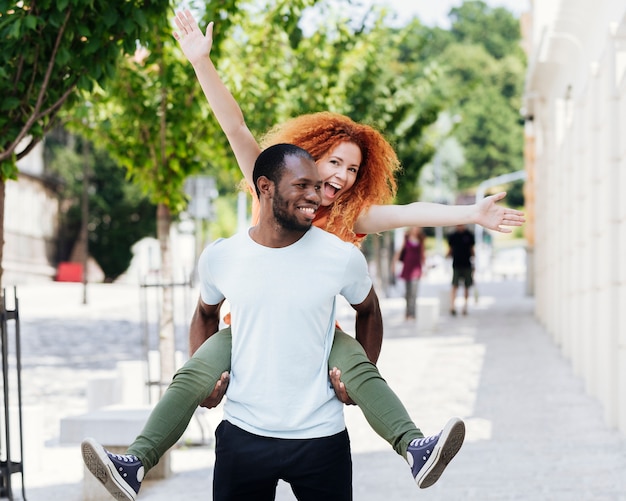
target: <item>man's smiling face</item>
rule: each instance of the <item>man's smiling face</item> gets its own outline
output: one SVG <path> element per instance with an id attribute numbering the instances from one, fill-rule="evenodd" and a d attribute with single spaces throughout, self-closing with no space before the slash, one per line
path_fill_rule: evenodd
<path id="1" fill-rule="evenodd" d="M 317 171 L 317 167 L 313 161 L 297 156 L 290 155 L 285 158 L 285 166 L 279 182 L 275 187 L 274 195 L 272 203 L 273 215 L 277 223 L 286 230 L 305 231 L 311 227 L 316 212 L 321 202 L 321 192 L 322 182 Z"/>

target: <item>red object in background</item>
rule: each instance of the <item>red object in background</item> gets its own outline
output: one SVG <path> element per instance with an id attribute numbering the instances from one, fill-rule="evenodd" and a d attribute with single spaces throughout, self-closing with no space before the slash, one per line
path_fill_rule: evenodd
<path id="1" fill-rule="evenodd" d="M 62 262 L 58 264 L 57 272 L 56 281 L 61 282 L 82 282 L 83 278 L 83 267 L 82 263 L 68 262 Z"/>

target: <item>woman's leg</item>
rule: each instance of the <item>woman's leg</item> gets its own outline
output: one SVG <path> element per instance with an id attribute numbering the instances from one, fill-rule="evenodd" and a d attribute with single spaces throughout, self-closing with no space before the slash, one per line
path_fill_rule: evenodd
<path id="1" fill-rule="evenodd" d="M 405 299 L 406 301 L 406 317 L 407 319 L 411 318 L 412 319 L 416 318 L 416 309 L 417 291 L 418 279 L 411 279 L 406 281 L 405 285 L 406 285 Z"/>
<path id="2" fill-rule="evenodd" d="M 337 329 L 335 333 L 334 340 L 329 359 L 329 368 L 337 367 L 341 372 L 341 380 L 344 384 L 349 395 L 361 409 L 368 422 L 375 432 L 389 443 L 395 451 L 406 459 L 407 449 L 411 440 L 424 436 L 411 419 L 402 403 L 381 376 L 376 366 L 370 362 L 360 344 L 351 336 Z"/>
<path id="3" fill-rule="evenodd" d="M 142 461 L 146 472 L 155 466 L 168 449 L 174 445 L 183 434 L 199 404 L 211 393 L 223 372 L 230 370 L 232 336 L 230 328 L 226 328 L 211 336 L 184 365 L 176 374 L 171 383 L 151 413 L 141 433 L 126 452 L 136 456 Z"/>

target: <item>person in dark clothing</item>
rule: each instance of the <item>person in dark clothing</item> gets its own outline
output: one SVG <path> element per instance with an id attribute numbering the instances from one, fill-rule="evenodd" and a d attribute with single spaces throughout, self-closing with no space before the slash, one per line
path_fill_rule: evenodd
<path id="1" fill-rule="evenodd" d="M 473 284 L 473 274 L 474 268 L 473 264 L 475 240 L 473 234 L 469 231 L 465 225 L 457 225 L 455 231 L 448 235 L 448 243 L 449 247 L 448 256 L 452 258 L 452 265 L 453 271 L 450 310 L 450 315 L 456 315 L 455 302 L 459 285 L 462 281 L 464 286 L 464 305 L 462 311 L 463 315 L 467 315 L 469 292 L 470 288 Z"/>

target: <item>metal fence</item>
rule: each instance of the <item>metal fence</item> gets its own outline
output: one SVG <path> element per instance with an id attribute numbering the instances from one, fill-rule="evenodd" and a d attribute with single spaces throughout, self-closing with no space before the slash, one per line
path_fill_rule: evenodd
<path id="1" fill-rule="evenodd" d="M 159 368 L 159 359 L 160 320 L 165 298 L 164 289 L 169 288 L 173 291 L 168 297 L 171 302 L 169 306 L 173 316 L 175 343 L 174 347 L 175 351 L 188 353 L 188 330 L 192 300 L 191 298 L 192 286 L 191 281 L 186 281 L 167 283 L 159 281 L 152 282 L 144 281 L 140 286 L 140 301 L 144 359 L 147 364 L 148 403 L 152 403 L 159 399 L 163 383 Z"/>
<path id="2" fill-rule="evenodd" d="M 23 456 L 21 369 L 21 354 L 20 337 L 19 304 L 15 287 L 10 298 L 4 288 L 0 293 L 0 338 L 2 357 L 2 380 L 4 413 L 0 438 L 0 498 L 13 500 L 12 478 L 15 473 L 21 475 L 21 487 L 22 499 L 26 500 L 24 481 Z M 17 398 L 17 423 L 13 419 L 14 398 Z"/>

